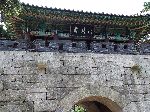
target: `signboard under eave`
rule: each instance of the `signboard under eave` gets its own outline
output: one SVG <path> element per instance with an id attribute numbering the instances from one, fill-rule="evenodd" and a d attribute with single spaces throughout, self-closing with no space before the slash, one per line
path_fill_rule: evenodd
<path id="1" fill-rule="evenodd" d="M 94 36 L 94 25 L 88 25 L 76 24 L 72 24 L 70 27 L 70 32 L 72 36 L 88 36 L 89 37 Z"/>

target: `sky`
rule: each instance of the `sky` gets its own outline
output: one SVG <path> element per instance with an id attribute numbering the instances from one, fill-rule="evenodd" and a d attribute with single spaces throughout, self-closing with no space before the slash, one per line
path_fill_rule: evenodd
<path id="1" fill-rule="evenodd" d="M 40 6 L 44 6 L 55 8 L 55 7 L 57 8 L 74 10 L 78 11 L 76 10 L 82 11 L 80 10 L 91 12 L 89 11 L 93 12 L 102 13 L 102 12 L 111 14 L 116 14 L 123 15 L 121 14 L 128 15 L 133 15 L 138 13 L 139 15 L 140 13 L 140 12 L 143 8 L 144 2 L 146 2 L 150 1 L 150 0 L 20 0 L 21 2 L 28 3 L 32 5 L 32 4 Z"/>

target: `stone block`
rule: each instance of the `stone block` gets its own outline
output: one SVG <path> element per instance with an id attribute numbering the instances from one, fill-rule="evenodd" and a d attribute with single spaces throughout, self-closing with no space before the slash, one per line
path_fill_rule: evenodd
<path id="1" fill-rule="evenodd" d="M 8 107 L 6 106 L 0 106 L 0 112 L 9 112 Z"/>
<path id="2" fill-rule="evenodd" d="M 34 83 L 30 83 L 16 82 L 5 82 L 7 81 L 3 82 L 3 85 L 4 89 L 9 90 L 7 89 L 18 90 L 25 90 L 29 88 L 34 85 Z"/>
<path id="3" fill-rule="evenodd" d="M 33 102 L 41 100 L 46 100 L 46 93 L 28 93 L 27 95 L 27 99 L 25 100 L 30 101 L 35 101 Z"/>
<path id="4" fill-rule="evenodd" d="M 26 99 L 26 92 L 22 90 L 17 91 L 19 90 L 4 90 L 6 91 L 1 91 L 0 94 L 0 101 L 8 101 L 6 102 L 15 101 L 22 101 Z"/>
<path id="5" fill-rule="evenodd" d="M 123 112 L 141 112 L 143 111 L 139 111 L 135 102 L 132 102 L 129 104 L 124 108 L 123 107 Z M 146 112 L 146 111 L 145 110 L 145 112 Z"/>
<path id="6" fill-rule="evenodd" d="M 16 107 L 17 105 L 17 111 L 20 110 L 22 112 L 34 112 L 34 102 L 30 101 L 27 101 L 23 100 L 25 101 L 19 101 L 7 102 L 7 105 L 10 105 L 6 107 L 8 108 L 8 110 L 12 109 L 12 107 Z"/>
<path id="7" fill-rule="evenodd" d="M 4 89 L 3 84 L 2 80 L 1 82 L 0 80 L 0 92 Z"/>
<path id="8" fill-rule="evenodd" d="M 23 82 L 32 83 L 39 83 L 38 75 L 34 74 L 30 75 L 26 75 L 22 76 L 23 80 Z"/>
<path id="9" fill-rule="evenodd" d="M 144 95 L 144 100 L 146 101 L 150 101 L 150 93 Z"/>
<path id="10" fill-rule="evenodd" d="M 59 100 L 60 101 L 62 99 L 72 91 L 77 88 L 71 87 L 73 88 L 69 87 L 71 88 L 49 88 L 47 94 L 46 93 L 47 97 L 47 100 Z"/>
<path id="11" fill-rule="evenodd" d="M 142 94 L 127 94 L 128 99 L 132 102 L 139 102 L 144 100 L 144 95 Z"/>
<path id="12" fill-rule="evenodd" d="M 76 73 L 74 74 L 83 75 L 90 75 L 91 68 L 85 65 L 84 66 L 80 66 L 75 69 L 76 71 Z"/>
<path id="13" fill-rule="evenodd" d="M 23 82 L 23 75 L 18 75 L 10 74 L 12 75 L 8 74 L 6 75 L 5 73 L 5 75 L 1 75 L 1 80 L 5 82 Z"/>
<path id="14" fill-rule="evenodd" d="M 22 112 L 22 111 L 19 105 L 8 105 L 7 104 L 8 112 Z"/>
<path id="15" fill-rule="evenodd" d="M 35 101 L 34 104 L 34 111 L 37 112 L 46 111 L 51 112 L 56 110 L 54 109 L 56 109 L 58 105 L 58 101 L 52 100 L 46 100 L 42 101 L 44 100 L 38 100 L 40 101 Z"/>
<path id="16" fill-rule="evenodd" d="M 47 92 L 47 85 L 44 83 L 36 83 L 32 85 L 27 88 L 26 89 L 27 93 L 42 93 Z"/>
<path id="17" fill-rule="evenodd" d="M 33 74 L 38 74 L 38 70 L 37 67 L 24 67 L 20 68 L 20 69 L 17 74 L 24 74 L 28 75 Z"/>

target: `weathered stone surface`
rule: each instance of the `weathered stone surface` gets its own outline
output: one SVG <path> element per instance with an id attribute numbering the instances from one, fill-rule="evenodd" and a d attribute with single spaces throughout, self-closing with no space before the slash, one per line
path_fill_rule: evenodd
<path id="1" fill-rule="evenodd" d="M 6 105 L 8 106 L 2 105 L 4 106 L 0 106 L 0 112 L 34 112 L 33 106 L 33 102 L 18 102 L 14 101 L 12 102 L 8 102 Z"/>
<path id="2" fill-rule="evenodd" d="M 27 99 L 25 100 L 30 101 L 32 101 L 37 102 L 35 101 L 44 100 L 42 101 L 46 100 L 46 93 L 31 93 L 27 94 Z"/>
<path id="3" fill-rule="evenodd" d="M 83 99 L 88 97 L 97 96 L 97 97 L 91 99 L 98 100 L 99 98 L 99 101 L 112 109 L 112 112 L 118 112 L 116 108 L 115 104 L 122 109 L 122 112 L 149 112 L 150 110 L 150 57 L 149 55 L 129 55 L 111 54 L 77 53 L 66 53 L 36 52 L 7 51 L 5 52 L 0 52 L 0 112 L 37 112 L 46 111 L 48 112 L 61 110 L 63 112 L 67 112 L 74 104 Z M 141 69 L 140 73 L 135 72 L 131 71 L 131 67 L 135 65 L 136 63 Z M 108 101 L 110 100 L 116 103 L 114 104 Z"/>
<path id="4" fill-rule="evenodd" d="M 0 81 L 0 93 L 3 89 L 3 83 L 4 82 Z"/>
<path id="5" fill-rule="evenodd" d="M 26 99 L 26 91 L 22 90 L 13 90 L 9 89 L 11 90 L 5 90 L 0 92 L 0 101 L 8 101 L 6 102 L 13 101 L 22 101 Z"/>
<path id="6" fill-rule="evenodd" d="M 34 105 L 34 111 L 37 112 L 46 111 L 51 112 L 56 110 L 58 103 L 58 101 L 56 100 L 48 100 L 42 101 L 44 100 L 39 100 L 35 102 Z"/>
<path id="7" fill-rule="evenodd" d="M 49 88 L 47 93 L 46 94 L 46 99 L 49 100 L 59 100 L 60 101 L 62 99 L 66 96 L 68 95 L 66 94 L 68 94 L 72 91 L 76 89 L 75 87 L 71 87 L 67 88 Z"/>

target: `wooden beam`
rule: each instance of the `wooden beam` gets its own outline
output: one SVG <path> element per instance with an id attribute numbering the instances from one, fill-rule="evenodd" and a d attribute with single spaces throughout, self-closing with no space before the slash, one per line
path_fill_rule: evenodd
<path id="1" fill-rule="evenodd" d="M 11 19 L 15 21 L 20 21 L 24 22 L 26 21 L 16 16 L 13 16 Z"/>

